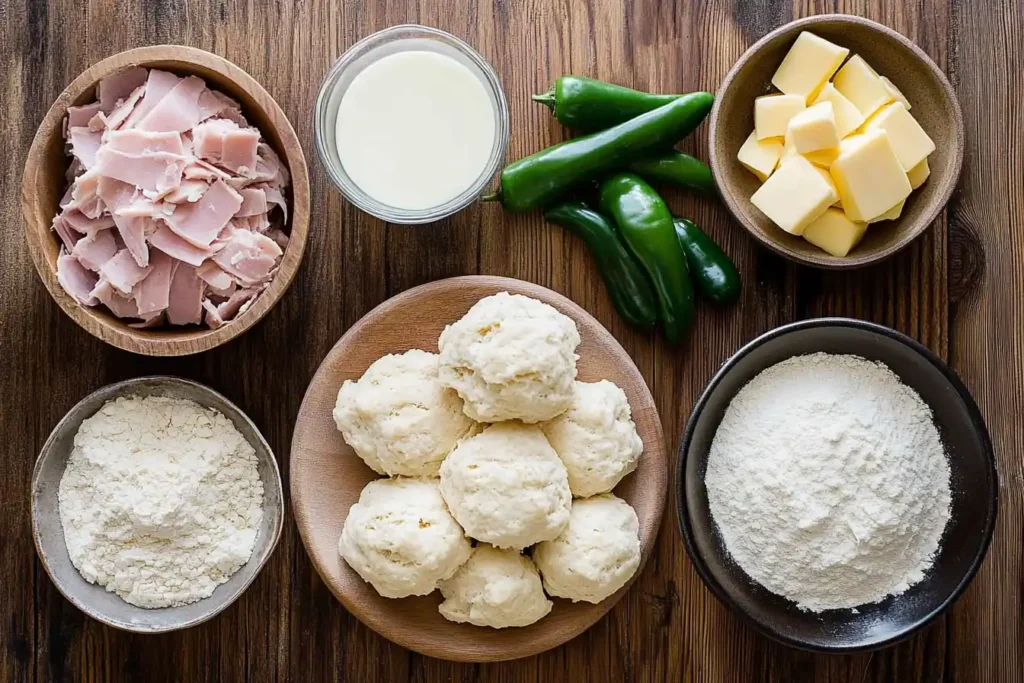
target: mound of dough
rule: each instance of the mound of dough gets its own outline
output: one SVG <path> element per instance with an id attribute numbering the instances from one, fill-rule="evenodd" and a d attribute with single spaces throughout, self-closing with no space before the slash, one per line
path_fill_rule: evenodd
<path id="1" fill-rule="evenodd" d="M 631 418 L 631 410 L 624 391 L 610 381 L 603 380 L 595 383 L 575 382 L 572 401 L 568 410 L 549 422 L 541 426 L 551 445 L 566 466 L 571 492 L 575 497 L 587 497 L 611 491 L 625 475 L 634 471 L 644 447 Z"/>
<path id="2" fill-rule="evenodd" d="M 534 623 L 548 614 L 553 606 L 544 593 L 540 576 L 532 560 L 515 550 L 502 550 L 482 543 L 474 551 L 470 559 L 448 580 L 441 583 L 439 587 L 445 599 L 439 607 L 440 613 L 448 620 L 495 628 L 520 627 Z"/>
<path id="3" fill-rule="evenodd" d="M 597 604 L 625 585 L 638 569 L 640 562 L 639 524 L 635 511 L 626 502 L 611 493 L 574 501 L 567 527 L 556 539 L 539 544 L 532 555 L 543 577 L 544 586 L 549 595 Z"/>
<path id="4" fill-rule="evenodd" d="M 438 355 L 420 350 L 412 350 L 400 355 L 387 355 L 374 362 L 358 381 L 347 380 L 341 387 L 333 414 L 335 421 L 345 440 L 362 459 L 377 473 L 395 476 L 436 476 L 441 462 L 458 441 L 474 430 L 474 423 L 463 413 L 462 402 L 454 391 L 443 387 L 438 378 Z"/>
<path id="5" fill-rule="evenodd" d="M 539 428 L 517 422 L 503 422 L 488 427 L 481 433 L 461 442 L 443 462 L 440 471 L 440 491 L 453 515 L 471 537 L 498 547 L 520 549 L 558 536 L 569 519 L 571 496 L 565 467 Z"/>
<path id="6" fill-rule="evenodd" d="M 383 597 L 393 598 L 430 594 L 440 581 L 450 578 L 471 555 L 472 548 L 462 529 L 448 511 L 439 492 L 437 480 L 396 478 L 371 481 L 362 491 L 358 503 L 352 506 L 344 525 L 339 543 L 339 552 L 348 564 Z"/>
<path id="7" fill-rule="evenodd" d="M 478 422 L 498 422 L 515 418 L 529 424 L 549 420 L 568 408 L 576 375 L 577 348 L 580 338 L 574 321 L 547 304 L 521 295 L 513 295 L 503 292 L 480 300 L 458 321 L 446 327 L 439 339 L 440 361 L 440 377 L 443 384 L 456 390 L 463 400 L 465 413 Z"/>

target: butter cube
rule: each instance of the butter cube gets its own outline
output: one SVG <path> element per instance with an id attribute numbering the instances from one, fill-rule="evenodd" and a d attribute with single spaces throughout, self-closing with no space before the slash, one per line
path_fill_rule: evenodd
<path id="1" fill-rule="evenodd" d="M 844 138 L 856 130 L 864 121 L 865 117 L 850 101 L 838 91 L 832 83 L 826 83 L 813 101 L 812 105 L 828 102 L 832 102 L 836 127 L 840 138 Z"/>
<path id="2" fill-rule="evenodd" d="M 758 141 L 771 137 L 781 137 L 785 136 L 788 125 L 792 117 L 804 110 L 806 106 L 804 98 L 796 95 L 768 95 L 755 98 L 755 130 Z"/>
<path id="3" fill-rule="evenodd" d="M 851 221 L 841 209 L 829 208 L 821 216 L 806 227 L 803 236 L 807 241 L 836 257 L 845 257 L 862 240 L 867 228 L 867 223 Z"/>
<path id="4" fill-rule="evenodd" d="M 737 155 L 739 162 L 763 182 L 773 173 L 783 153 L 783 144 L 777 139 L 758 140 L 753 130 L 741 147 Z"/>
<path id="5" fill-rule="evenodd" d="M 835 194 L 836 199 L 831 206 L 841 205 L 837 188 L 829 170 L 812 164 L 812 167 L 832 189 Z M 780 161 L 780 164 L 786 164 L 794 158 L 799 158 L 802 156 L 791 147 L 787 147 Z"/>
<path id="6" fill-rule="evenodd" d="M 917 165 L 935 150 L 935 144 L 902 103 L 893 102 L 880 110 L 865 126 L 865 132 L 881 130 L 887 133 L 904 169 L 908 171 Z"/>
<path id="7" fill-rule="evenodd" d="M 930 168 L 926 158 L 907 172 L 909 182 L 914 190 L 918 189 L 926 180 L 930 174 Z"/>
<path id="8" fill-rule="evenodd" d="M 898 158 L 888 135 L 883 130 L 877 130 L 845 139 L 840 146 L 840 154 L 832 164 L 830 170 L 839 192 L 844 209 L 850 219 L 859 222 L 865 222 L 878 217 L 906 198 L 912 190 L 908 177 Z"/>
<path id="9" fill-rule="evenodd" d="M 836 73 L 833 82 L 834 87 L 856 107 L 866 117 L 872 114 L 881 107 L 893 101 L 893 97 L 889 92 L 879 76 L 867 63 L 861 56 L 855 55 Z"/>
<path id="10" fill-rule="evenodd" d="M 787 159 L 786 163 L 781 165 L 751 198 L 751 202 L 781 228 L 790 234 L 801 235 L 808 224 L 820 216 L 836 200 L 836 194 L 815 170 L 812 164 L 801 157 L 797 156 Z"/>
<path id="11" fill-rule="evenodd" d="M 839 147 L 834 148 L 818 150 L 806 153 L 801 155 L 813 164 L 820 167 L 827 169 L 839 154 Z M 783 156 L 790 155 L 800 155 L 796 148 L 792 140 L 786 139 L 784 149 Z"/>
<path id="12" fill-rule="evenodd" d="M 832 103 L 826 101 L 812 106 L 799 113 L 790 120 L 786 135 L 787 141 L 791 141 L 798 152 L 804 154 L 824 149 L 832 149 L 838 147 L 840 140 L 834 116 Z"/>
<path id="13" fill-rule="evenodd" d="M 880 79 L 887 90 L 894 100 L 902 103 L 908 111 L 912 108 L 910 103 L 900 90 L 885 76 L 880 76 Z"/>
<path id="14" fill-rule="evenodd" d="M 849 50 L 827 41 L 812 33 L 806 31 L 801 32 L 773 76 L 771 83 L 785 94 L 802 96 L 807 102 L 817 91 L 836 71 L 848 55 Z"/>
<path id="15" fill-rule="evenodd" d="M 905 205 L 906 199 L 897 204 L 892 208 L 879 216 L 867 222 L 871 224 L 883 221 L 895 220 L 899 218 Z"/>

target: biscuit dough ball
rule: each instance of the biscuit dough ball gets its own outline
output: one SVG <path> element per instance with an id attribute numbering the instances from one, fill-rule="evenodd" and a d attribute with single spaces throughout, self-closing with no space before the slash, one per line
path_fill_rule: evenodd
<path id="1" fill-rule="evenodd" d="M 486 544 L 479 544 L 468 561 L 448 580 L 441 583 L 439 587 L 445 599 L 439 607 L 440 613 L 448 620 L 495 628 L 520 627 L 534 623 L 551 612 L 552 603 L 544 593 L 540 576 L 532 560 L 518 551 L 498 549 Z"/>
<path id="2" fill-rule="evenodd" d="M 567 527 L 556 539 L 539 544 L 532 555 L 542 575 L 545 589 L 552 596 L 593 603 L 598 603 L 614 593 L 628 582 L 640 565 L 639 523 L 635 511 L 626 502 L 611 493 L 574 501 Z"/>
<path id="3" fill-rule="evenodd" d="M 603 380 L 595 383 L 575 382 L 571 404 L 567 411 L 541 426 L 550 443 L 566 467 L 571 491 L 575 497 L 587 497 L 611 491 L 625 475 L 634 471 L 644 447 L 631 418 L 631 410 L 624 391 L 610 381 Z"/>
<path id="4" fill-rule="evenodd" d="M 487 427 L 482 433 L 460 442 L 442 464 L 440 472 L 440 491 L 453 515 L 471 537 L 498 547 L 520 549 L 558 536 L 569 519 L 571 496 L 565 468 L 539 428 L 517 422 L 504 422 Z"/>
<path id="5" fill-rule="evenodd" d="M 371 481 L 363 490 L 357 503 L 353 505 L 344 524 L 339 543 L 339 552 L 348 564 L 383 597 L 393 598 L 430 594 L 439 582 L 452 576 L 471 555 L 472 548 L 462 529 L 448 511 L 439 492 L 437 479 L 394 478 Z"/>
<path id="6" fill-rule="evenodd" d="M 358 381 L 347 380 L 341 387 L 333 414 L 335 421 L 345 440 L 362 459 L 377 473 L 393 476 L 436 476 L 441 462 L 458 441 L 474 429 L 474 423 L 463 413 L 462 402 L 454 391 L 443 387 L 438 378 L 438 355 L 420 350 L 412 350 L 400 355 L 387 355 L 374 362 Z"/>
<path id="7" fill-rule="evenodd" d="M 574 321 L 547 304 L 525 296 L 503 292 L 480 300 L 458 321 L 446 327 L 439 339 L 441 382 L 455 389 L 463 400 L 465 413 L 478 422 L 497 422 L 514 419 L 532 423 L 549 420 L 567 409 L 571 399 L 572 385 L 576 375 L 577 348 L 580 338 Z"/>

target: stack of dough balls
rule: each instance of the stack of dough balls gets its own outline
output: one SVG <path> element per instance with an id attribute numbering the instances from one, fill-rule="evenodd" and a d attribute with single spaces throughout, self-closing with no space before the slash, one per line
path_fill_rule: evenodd
<path id="1" fill-rule="evenodd" d="M 343 382 L 333 415 L 345 441 L 372 470 L 390 478 L 370 482 L 350 510 L 339 540 L 339 552 L 348 565 L 384 597 L 397 598 L 442 592 L 441 615 L 450 620 L 495 628 L 528 626 L 548 614 L 553 606 L 547 595 L 598 604 L 630 581 L 640 564 L 639 523 L 634 509 L 610 492 L 636 466 L 643 448 L 624 392 L 610 381 L 576 382 L 579 336 L 575 322 L 549 305 L 525 296 L 502 293 L 482 299 L 440 335 L 437 354 L 419 350 L 385 356 L 372 364 L 359 380 Z"/>

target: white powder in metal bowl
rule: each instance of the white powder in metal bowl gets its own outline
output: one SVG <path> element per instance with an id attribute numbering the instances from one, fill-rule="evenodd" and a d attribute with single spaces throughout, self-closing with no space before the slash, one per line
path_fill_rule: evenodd
<path id="1" fill-rule="evenodd" d="M 929 406 L 884 365 L 855 356 L 818 353 L 789 359 L 765 370 L 739 391 L 728 407 L 711 445 L 705 482 L 712 516 L 732 558 L 755 582 L 811 611 L 857 607 L 900 594 L 921 580 L 931 566 L 950 515 L 950 470 Z"/>
<path id="2" fill-rule="evenodd" d="M 156 397 L 134 397 L 111 400 L 80 426 L 58 492 L 60 515 L 70 560 L 87 581 L 101 585 L 135 606 L 157 608 L 188 604 L 207 597 L 241 567 L 251 555 L 263 515 L 264 491 L 253 447 L 224 415 L 190 400 Z"/>

